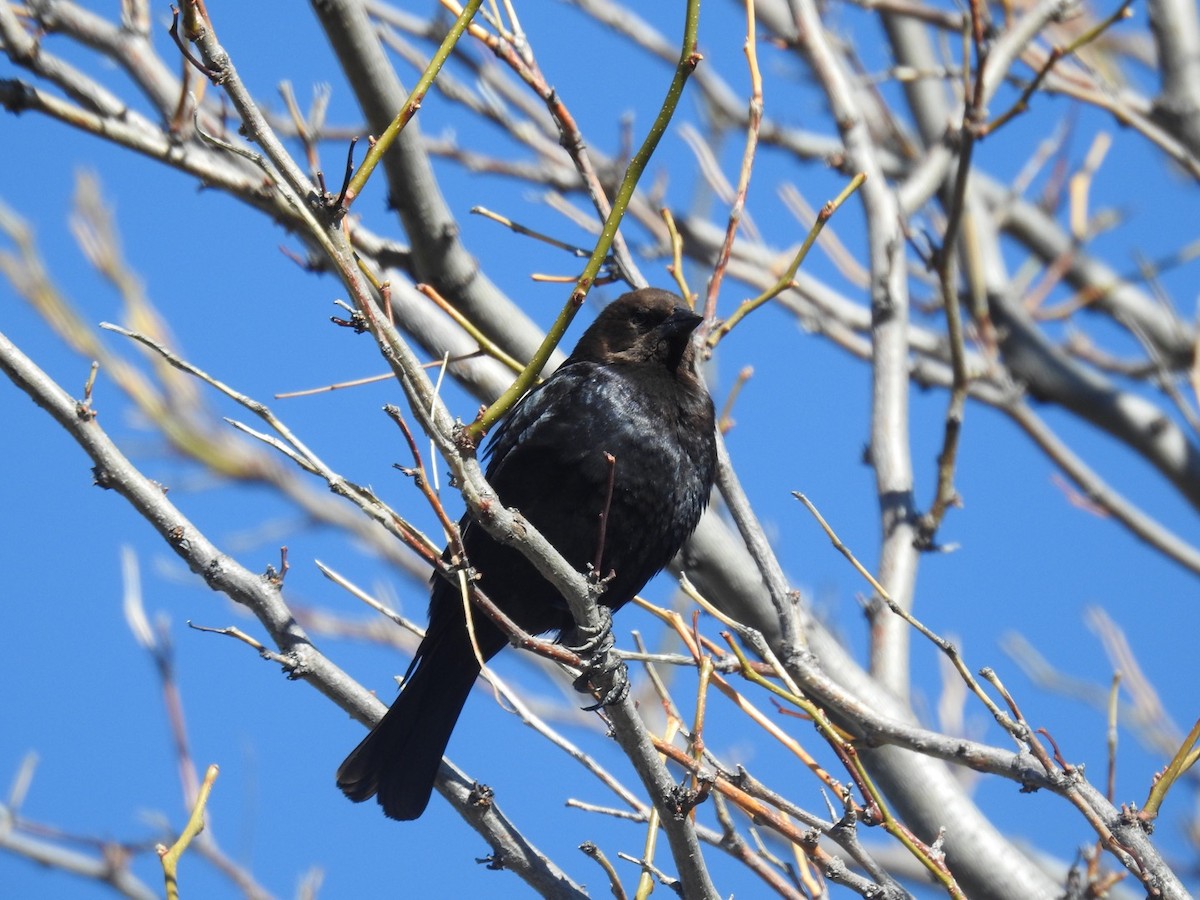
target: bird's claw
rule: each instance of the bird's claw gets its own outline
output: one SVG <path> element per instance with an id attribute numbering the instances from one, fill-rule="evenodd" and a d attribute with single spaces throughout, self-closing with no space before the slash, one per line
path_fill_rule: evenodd
<path id="1" fill-rule="evenodd" d="M 628 696 L 630 689 L 630 682 L 624 661 L 614 655 L 606 654 L 594 664 L 589 664 L 573 683 L 574 688 L 582 693 L 594 693 L 599 686 L 607 682 L 609 686 L 602 697 L 595 703 L 582 707 L 583 711 L 590 712 L 622 702 Z"/>
<path id="2" fill-rule="evenodd" d="M 603 606 L 597 606 L 599 623 L 595 628 L 584 626 L 576 625 L 572 636 L 572 640 L 579 640 L 578 644 L 567 644 L 568 649 L 580 656 L 586 658 L 605 653 L 613 646 L 612 627 L 612 615 L 610 610 Z"/>
<path id="3" fill-rule="evenodd" d="M 623 701 L 628 695 L 630 688 L 628 674 L 624 661 L 611 652 L 613 645 L 611 610 L 601 605 L 598 609 L 601 621 L 596 628 L 576 627 L 575 636 L 583 640 L 577 645 L 568 645 L 572 651 L 585 658 L 583 669 L 573 683 L 574 688 L 582 693 L 595 693 L 598 689 L 603 695 L 596 703 L 583 707 L 584 711 L 594 711 Z"/>
<path id="4" fill-rule="evenodd" d="M 594 586 L 605 588 L 616 578 L 616 570 L 610 569 L 606 575 L 600 575 L 600 570 L 589 563 L 587 566 L 587 577 L 590 584 Z M 611 617 L 611 612 L 605 607 L 600 607 L 603 612 L 608 612 Z"/>

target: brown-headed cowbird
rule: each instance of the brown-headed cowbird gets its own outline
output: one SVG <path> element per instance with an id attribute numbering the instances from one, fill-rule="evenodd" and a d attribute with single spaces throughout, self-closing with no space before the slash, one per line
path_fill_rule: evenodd
<path id="1" fill-rule="evenodd" d="M 676 553 L 695 528 L 708 501 L 716 466 L 713 405 L 695 370 L 691 334 L 701 320 L 670 292 L 647 288 L 625 294 L 602 311 L 565 363 L 514 407 L 492 438 L 486 476 L 502 502 L 523 514 L 577 570 L 587 571 L 600 547 L 600 516 L 608 506 L 600 574 L 611 576 L 599 602 L 614 611 L 627 603 Z M 388 818 L 407 820 L 418 818 L 427 806 L 445 747 L 480 669 L 469 639 L 458 585 L 435 575 L 430 606 L 430 623 L 398 696 L 387 713 L 337 770 L 337 784 L 356 803 L 375 795 Z M 520 552 L 495 540 L 466 516 L 461 523 L 463 545 L 482 591 L 527 633 L 569 632 L 575 623 L 563 598 Z M 481 612 L 472 619 L 478 646 L 486 661 L 508 642 L 500 629 Z"/>

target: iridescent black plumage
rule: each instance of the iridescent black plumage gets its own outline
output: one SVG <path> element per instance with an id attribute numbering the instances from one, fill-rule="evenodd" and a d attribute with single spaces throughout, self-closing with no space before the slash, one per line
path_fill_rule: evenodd
<path id="1" fill-rule="evenodd" d="M 716 465 L 713 406 L 695 371 L 690 336 L 700 319 L 673 294 L 653 288 L 626 294 L 606 308 L 584 334 L 566 363 L 514 407 L 492 438 L 486 476 L 503 503 L 520 511 L 580 572 L 593 562 L 598 544 L 598 517 L 605 505 L 610 471 L 605 453 L 616 458 L 601 572 L 614 574 L 599 602 L 615 611 L 628 602 L 672 558 L 696 526 L 708 500 Z M 466 630 L 462 603 L 456 585 L 435 577 L 430 607 L 430 624 L 400 694 L 383 719 L 347 758 L 336 775 L 339 787 L 356 803 L 375 795 L 389 818 L 415 819 L 425 810 L 448 739 L 479 671 Z M 574 623 L 563 598 L 516 549 L 502 545 L 466 517 L 462 521 L 464 547 L 483 591 L 522 628 L 532 633 L 568 631 Z M 507 638 L 481 613 L 473 617 L 477 641 L 485 660 L 503 648 Z"/>

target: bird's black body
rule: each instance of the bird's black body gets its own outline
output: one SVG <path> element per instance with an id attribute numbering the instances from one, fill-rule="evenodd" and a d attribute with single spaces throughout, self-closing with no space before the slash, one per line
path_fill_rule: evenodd
<path id="1" fill-rule="evenodd" d="M 615 458 L 600 574 L 613 574 L 599 602 L 615 611 L 628 602 L 675 554 L 697 525 L 712 487 L 716 461 L 713 404 L 694 370 L 690 335 L 700 320 L 671 293 L 645 288 L 625 295 L 605 309 L 585 333 L 566 363 L 513 408 L 492 439 L 486 475 L 501 501 L 524 515 L 576 569 L 584 572 L 595 559 L 611 471 L 605 453 Z M 387 816 L 404 820 L 417 818 L 426 807 L 445 747 L 479 670 L 466 629 L 462 600 L 456 584 L 434 577 L 429 627 L 400 695 L 381 721 L 338 770 L 338 786 L 355 802 L 376 795 Z M 461 523 L 464 547 L 481 589 L 522 628 L 531 633 L 568 632 L 574 623 L 564 599 L 516 549 L 500 544 L 466 516 Z M 480 651 L 487 660 L 506 645 L 505 635 L 480 613 L 472 619 Z"/>

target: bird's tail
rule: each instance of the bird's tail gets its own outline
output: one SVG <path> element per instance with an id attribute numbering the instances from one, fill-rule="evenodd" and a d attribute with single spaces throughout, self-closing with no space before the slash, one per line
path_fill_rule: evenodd
<path id="1" fill-rule="evenodd" d="M 407 820 L 417 819 L 427 807 L 445 748 L 480 669 L 463 622 L 462 608 L 455 597 L 448 615 L 435 616 L 417 654 L 417 665 L 386 715 L 344 761 L 337 771 L 337 785 L 351 801 L 361 802 L 375 795 L 388 818 Z M 478 641 L 486 660 L 505 642 L 491 622 L 478 615 L 475 620 Z"/>

